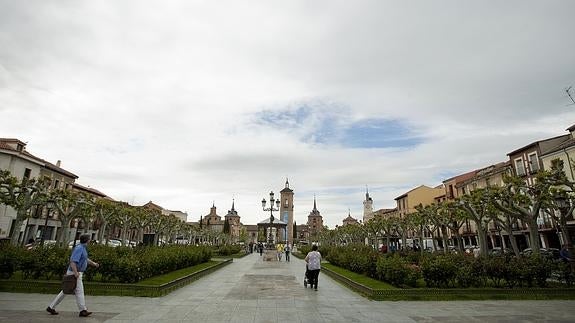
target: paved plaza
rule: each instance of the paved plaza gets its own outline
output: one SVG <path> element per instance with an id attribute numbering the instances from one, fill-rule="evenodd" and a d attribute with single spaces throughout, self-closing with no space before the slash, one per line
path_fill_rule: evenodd
<path id="1" fill-rule="evenodd" d="M 203 322 L 421 322 L 575 322 L 575 301 L 507 301 L 389 302 L 371 301 L 352 292 L 321 273 L 318 291 L 303 288 L 304 261 L 293 257 L 291 262 L 263 262 L 258 254 L 254 253 L 241 259 L 234 259 L 233 263 L 197 281 L 166 296 L 160 298 L 87 296 L 87 306 L 94 314 L 87 318 L 79 318 L 74 296 L 67 296 L 57 309 L 61 314 L 52 317 L 44 310 L 55 295 L 35 294 L 0 293 L 0 322 Z"/>

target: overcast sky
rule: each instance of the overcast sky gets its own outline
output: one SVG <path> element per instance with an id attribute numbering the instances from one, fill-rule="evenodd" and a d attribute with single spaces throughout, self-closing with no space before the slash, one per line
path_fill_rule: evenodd
<path id="1" fill-rule="evenodd" d="M 138 205 L 151 201 L 167 209 L 184 211 L 196 222 L 214 203 L 223 217 L 234 202 L 243 224 L 255 224 L 270 215 L 261 211 L 261 199 L 283 188 L 287 176 L 295 195 L 295 222 L 304 224 L 313 206 L 314 193 L 325 224 L 333 228 L 349 214 L 361 220 L 366 184 L 374 201 L 374 209 L 395 207 L 394 198 L 421 184 L 436 186 L 449 177 L 506 160 L 508 152 L 537 140 L 568 133 L 564 130 L 575 123 L 575 105 L 571 105 L 564 89 L 575 84 L 575 1 L 212 1 L 117 1 L 46 1 L 0 1 L 0 137 L 16 138 L 28 143 L 28 151 L 53 163 L 61 159 L 63 168 L 79 176 L 77 183 L 102 191 L 114 199 Z"/>

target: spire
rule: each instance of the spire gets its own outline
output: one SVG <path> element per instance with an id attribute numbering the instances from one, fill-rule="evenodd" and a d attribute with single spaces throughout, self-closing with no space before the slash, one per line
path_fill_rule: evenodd
<path id="1" fill-rule="evenodd" d="M 368 186 L 366 183 L 366 200 L 369 200 L 369 197 Z"/>
<path id="2" fill-rule="evenodd" d="M 285 188 L 289 188 L 289 182 L 287 177 L 286 176 Z"/>
<path id="3" fill-rule="evenodd" d="M 313 211 L 317 211 L 316 204 L 316 197 L 314 193 L 314 202 Z"/>
<path id="4" fill-rule="evenodd" d="M 235 203 L 235 199 L 233 199 L 232 202 L 232 209 L 231 207 L 232 212 L 235 211 L 234 205 Z"/>

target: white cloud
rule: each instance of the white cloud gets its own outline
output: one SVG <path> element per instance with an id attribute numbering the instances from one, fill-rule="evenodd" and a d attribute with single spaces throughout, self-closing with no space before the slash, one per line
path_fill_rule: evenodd
<path id="1" fill-rule="evenodd" d="M 318 206 L 328 225 L 340 224 L 350 208 L 352 215 L 360 218 L 366 183 L 371 187 L 376 208 L 393 206 L 393 199 L 414 186 L 439 184 L 445 174 L 464 172 L 506 159 L 506 153 L 529 142 L 562 134 L 574 122 L 575 110 L 562 90 L 575 82 L 572 35 L 575 4 L 568 0 L 545 3 L 523 1 L 463 3 L 448 0 L 440 6 L 426 2 L 358 1 L 352 5 L 345 1 L 106 1 L 0 1 L 0 117 L 3 137 L 16 137 L 29 143 L 29 151 L 50 161 L 62 160 L 64 167 L 80 176 L 78 182 L 98 189 L 118 199 L 141 204 L 151 200 L 167 208 L 187 211 L 194 221 L 208 212 L 213 200 L 223 216 L 234 198 L 243 223 L 254 223 L 266 217 L 259 203 L 271 190 L 280 191 L 287 175 L 295 191 L 296 221 L 303 224 L 317 194 Z M 323 111 L 333 112 L 341 123 L 373 119 L 404 121 L 424 142 L 408 149 L 352 149 L 310 139 L 322 124 Z M 288 128 L 285 124 L 253 125 L 263 111 L 280 111 L 309 102 L 324 102 L 306 122 Z"/>

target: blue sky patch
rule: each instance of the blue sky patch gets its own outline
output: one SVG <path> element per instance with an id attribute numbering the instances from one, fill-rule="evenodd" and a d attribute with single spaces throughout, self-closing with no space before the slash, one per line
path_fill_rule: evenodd
<path id="1" fill-rule="evenodd" d="M 375 120 L 361 120 L 352 124 L 347 128 L 342 130 L 341 145 L 354 148 L 400 148 L 413 147 L 423 142 L 422 138 L 415 136 L 409 128 L 402 122 L 394 120 L 377 119 Z"/>
<path id="2" fill-rule="evenodd" d="M 263 110 L 255 115 L 255 124 L 277 127 L 290 131 L 299 129 L 300 140 L 304 142 L 329 146 L 338 146 L 348 148 L 409 148 L 419 145 L 424 141 L 422 137 L 417 135 L 406 123 L 400 120 L 377 118 L 372 118 L 350 121 L 352 117 L 347 109 L 335 106 L 331 106 L 317 102 L 305 103 L 279 110 Z"/>

